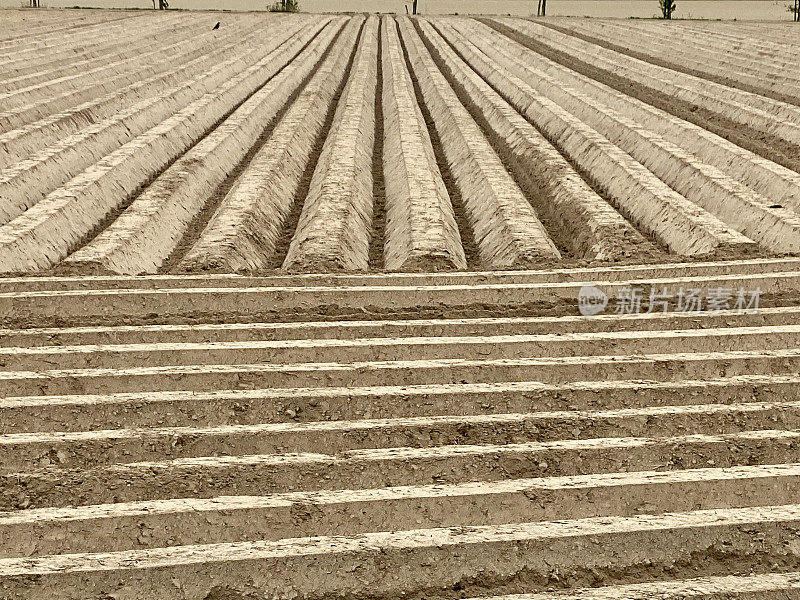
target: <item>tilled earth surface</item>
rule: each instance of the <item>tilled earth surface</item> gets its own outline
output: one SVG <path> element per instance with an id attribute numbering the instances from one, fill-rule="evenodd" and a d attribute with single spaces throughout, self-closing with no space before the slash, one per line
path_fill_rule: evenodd
<path id="1" fill-rule="evenodd" d="M 0 33 L 0 442 L 0 599 L 5 600 L 324 600 L 503 598 L 507 600 L 800 599 L 800 258 L 800 72 L 790 24 L 670 23 L 561 19 L 43 11 L 36 27 L 22 11 L 2 11 Z"/>
<path id="2" fill-rule="evenodd" d="M 468 598 L 531 594 L 538 600 L 601 598 L 796 598 L 800 589 L 800 259 L 760 260 L 486 273 L 291 276 L 263 278 L 218 275 L 192 276 L 3 279 L 0 283 L 0 310 L 5 318 L 0 349 L 0 599 L 63 599 Z M 585 315 L 587 291 L 610 300 L 596 315 Z M 701 304 L 692 309 L 680 304 L 689 285 L 700 290 Z M 630 305 L 631 289 L 643 297 L 640 307 Z"/>
<path id="3" fill-rule="evenodd" d="M 8 10 L 0 15 L 0 165 L 0 274 L 75 274 L 402 272 L 493 270 L 783 256 L 800 252 L 800 65 L 789 24 L 620 22 L 612 20 L 249 14 L 51 11 L 42 13 L 42 24 L 19 31 L 25 12 Z"/>

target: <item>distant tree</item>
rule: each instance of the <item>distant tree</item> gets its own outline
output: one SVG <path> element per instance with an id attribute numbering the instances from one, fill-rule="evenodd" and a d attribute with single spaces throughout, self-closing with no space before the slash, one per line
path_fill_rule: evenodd
<path id="1" fill-rule="evenodd" d="M 672 16 L 676 9 L 676 0 L 659 0 L 659 6 L 662 14 L 662 18 L 668 20 L 672 19 Z"/>
<path id="2" fill-rule="evenodd" d="M 165 10 L 169 9 L 169 4 L 168 0 L 153 0 L 153 5 L 154 9 L 158 8 L 160 10 Z M 158 6 L 156 6 L 156 2 L 158 2 Z"/>
<path id="3" fill-rule="evenodd" d="M 539 0 L 537 10 L 537 16 L 546 16 L 546 4 L 547 0 Z"/>
<path id="4" fill-rule="evenodd" d="M 268 9 L 272 12 L 284 12 L 295 13 L 300 11 L 300 8 L 298 0 L 278 0 Z"/>
<path id="5" fill-rule="evenodd" d="M 31 8 L 32 7 L 37 8 L 41 6 L 40 4 L 40 0 L 29 0 L 29 4 Z"/>

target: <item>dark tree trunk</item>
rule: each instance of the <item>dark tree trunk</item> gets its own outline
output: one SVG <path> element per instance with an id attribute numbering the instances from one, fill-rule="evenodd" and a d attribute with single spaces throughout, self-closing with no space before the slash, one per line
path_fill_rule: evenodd
<path id="1" fill-rule="evenodd" d="M 412 9 L 412 14 L 416 15 L 417 13 L 418 4 L 418 0 L 413 0 Z"/>

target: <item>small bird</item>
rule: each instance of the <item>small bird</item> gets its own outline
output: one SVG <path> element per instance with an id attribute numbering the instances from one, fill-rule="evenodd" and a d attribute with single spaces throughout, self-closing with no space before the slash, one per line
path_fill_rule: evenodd
<path id="1" fill-rule="evenodd" d="M 221 22 L 217 22 L 215 26 L 211 29 L 214 30 L 218 30 L 220 27 Z"/>

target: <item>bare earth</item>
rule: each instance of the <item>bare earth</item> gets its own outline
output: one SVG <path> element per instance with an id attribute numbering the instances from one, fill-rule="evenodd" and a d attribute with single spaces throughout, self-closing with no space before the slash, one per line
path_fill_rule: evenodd
<path id="1" fill-rule="evenodd" d="M 791 23 L 659 22 L 501 17 L 426 17 L 5 10 L 0 19 L 0 600 L 163 600 L 523 598 L 527 600 L 800 599 L 800 56 Z M 596 316 L 580 315 L 578 299 L 590 292 L 610 301 Z"/>

